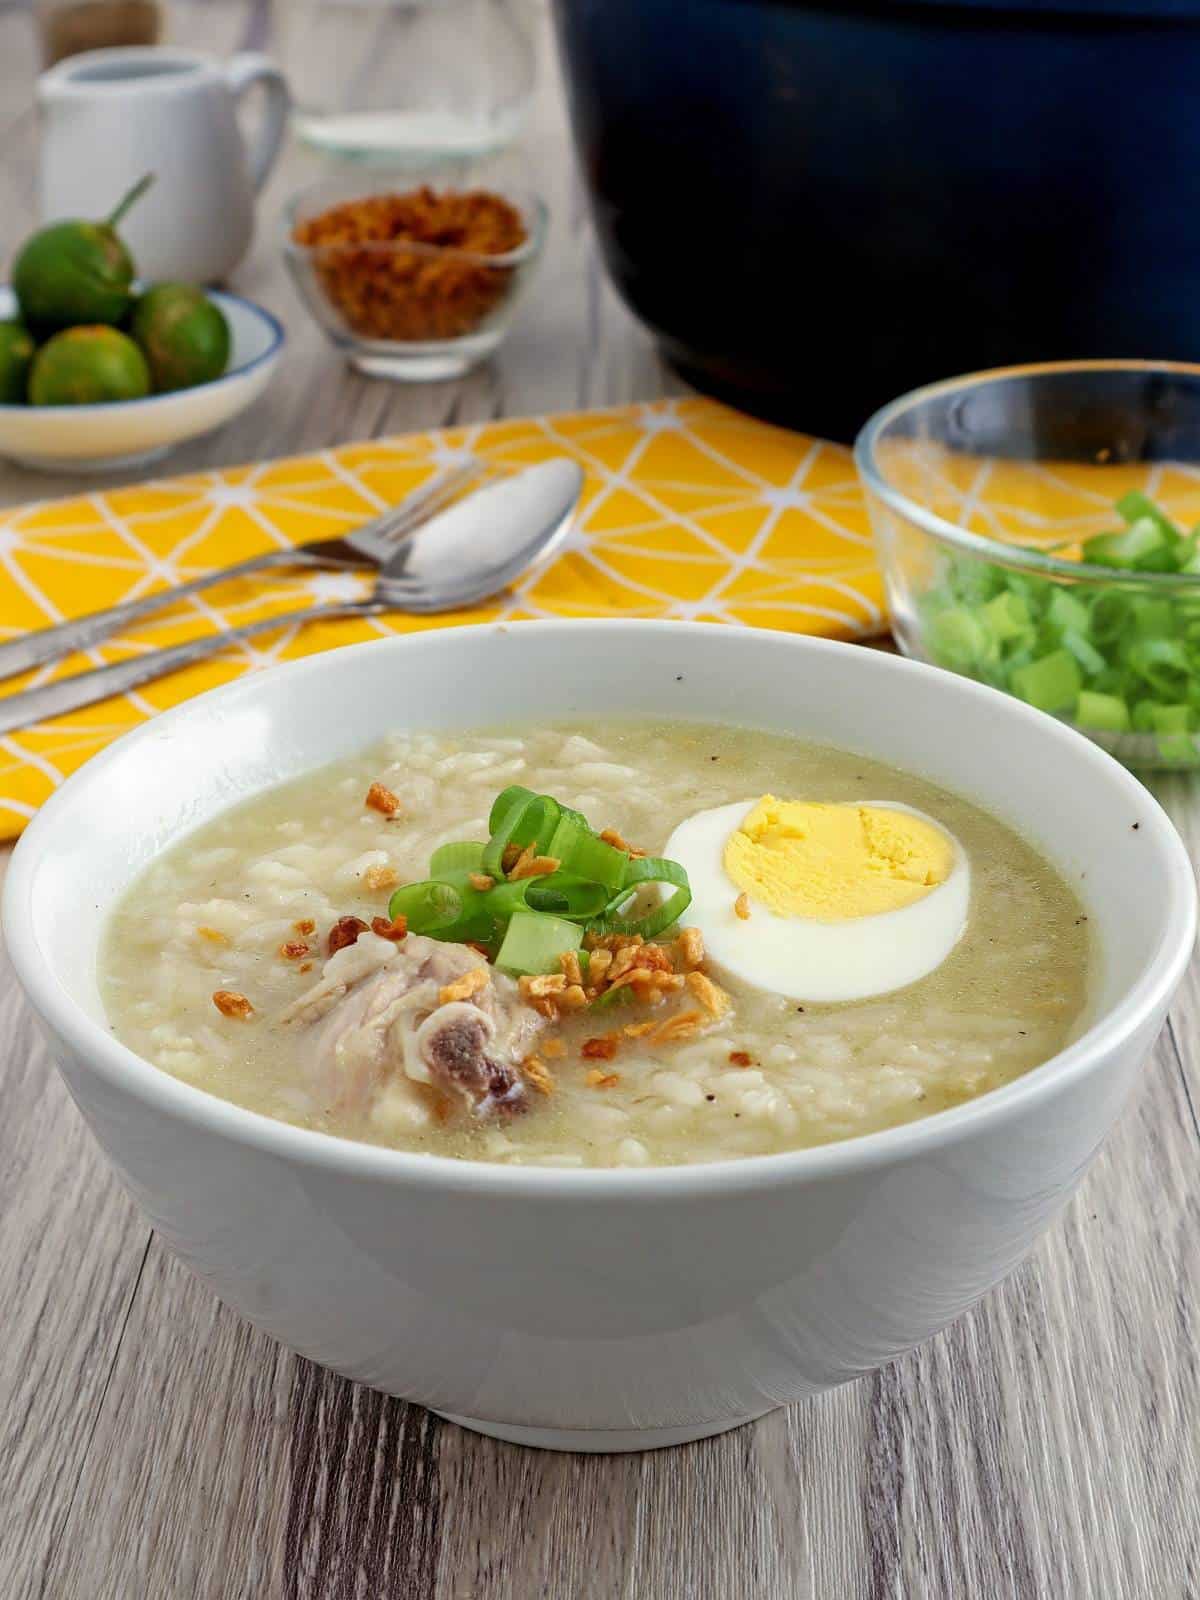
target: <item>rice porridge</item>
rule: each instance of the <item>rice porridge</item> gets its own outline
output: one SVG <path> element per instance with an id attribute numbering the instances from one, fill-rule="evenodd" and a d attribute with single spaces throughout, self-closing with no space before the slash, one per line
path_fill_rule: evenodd
<path id="1" fill-rule="evenodd" d="M 377 747 L 256 797 L 211 821 L 149 866 L 114 912 L 102 957 L 102 992 L 114 1033 L 137 1053 L 179 1079 L 273 1118 L 374 1144 L 478 1160 L 560 1166 L 673 1164 L 765 1154 L 835 1141 L 924 1117 L 1006 1083 L 1060 1050 L 1083 1014 L 1089 965 L 1088 923 L 1072 890 L 1032 846 L 983 810 L 916 777 L 854 755 L 756 731 L 696 723 L 612 723 L 393 736 Z"/>

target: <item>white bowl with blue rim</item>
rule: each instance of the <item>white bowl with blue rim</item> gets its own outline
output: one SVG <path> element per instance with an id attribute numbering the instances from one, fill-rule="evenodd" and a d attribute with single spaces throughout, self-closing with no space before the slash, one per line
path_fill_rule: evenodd
<path id="1" fill-rule="evenodd" d="M 216 429 L 247 409 L 265 390 L 278 364 L 285 342 L 284 328 L 269 311 L 239 296 L 210 289 L 207 294 L 226 316 L 232 339 L 227 371 L 214 380 L 181 390 L 130 400 L 75 406 L 0 405 L 0 455 L 26 466 L 60 472 L 88 472 L 139 465 L 159 457 L 178 444 Z M 0 320 L 17 316 L 16 299 L 10 288 L 0 288 Z"/>

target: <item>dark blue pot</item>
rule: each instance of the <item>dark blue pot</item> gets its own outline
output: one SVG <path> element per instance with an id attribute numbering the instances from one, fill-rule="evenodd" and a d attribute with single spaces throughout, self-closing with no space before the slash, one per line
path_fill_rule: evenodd
<path id="1" fill-rule="evenodd" d="M 847 440 L 878 404 L 919 383 L 979 367 L 1053 358 L 1120 355 L 1200 360 L 1200 0 L 1030 0 L 999 6 L 978 0 L 809 4 L 794 0 L 555 0 L 573 122 L 605 259 L 620 291 L 685 376 L 751 410 Z"/>

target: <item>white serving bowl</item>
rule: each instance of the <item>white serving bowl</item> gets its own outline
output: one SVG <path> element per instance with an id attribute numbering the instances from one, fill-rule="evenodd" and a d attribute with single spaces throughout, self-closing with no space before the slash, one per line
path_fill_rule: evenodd
<path id="1" fill-rule="evenodd" d="M 1080 735 L 1020 702 L 963 678 L 865 649 L 759 631 L 673 623 L 572 621 L 432 632 L 323 654 L 211 692 L 129 734 L 61 787 L 25 832 L 6 878 L 3 913 L 10 954 L 74 1098 L 130 1190 L 167 1242 L 231 1307 L 308 1358 L 500 1438 L 555 1448 L 622 1451 L 700 1438 L 871 1371 L 944 1326 L 1013 1269 L 1078 1184 L 1136 1079 L 1193 947 L 1196 899 L 1189 860 L 1169 820 L 1137 780 Z M 656 1169 L 570 1170 L 477 1164 L 375 1148 L 280 1124 L 208 1095 L 153 1068 L 115 1040 L 106 1025 L 96 982 L 97 952 L 112 903 L 155 854 L 230 804 L 355 750 L 396 727 L 450 729 L 518 717 L 573 719 L 645 715 L 737 722 L 838 744 L 908 768 L 981 802 L 1042 846 L 1080 892 L 1102 951 L 1090 1011 L 1080 1035 L 1055 1058 L 1005 1088 L 923 1121 L 819 1149 L 725 1163 Z"/>
<path id="2" fill-rule="evenodd" d="M 211 289 L 205 293 L 222 310 L 230 326 L 231 348 L 228 369 L 218 379 L 186 389 L 135 400 L 75 406 L 0 405 L 0 455 L 26 466 L 59 472 L 84 473 L 139 465 L 162 456 L 175 445 L 215 429 L 244 411 L 265 390 L 279 361 L 285 341 L 284 327 L 269 311 L 239 296 Z M 12 289 L 0 287 L 0 320 L 14 317 L 18 309 Z"/>

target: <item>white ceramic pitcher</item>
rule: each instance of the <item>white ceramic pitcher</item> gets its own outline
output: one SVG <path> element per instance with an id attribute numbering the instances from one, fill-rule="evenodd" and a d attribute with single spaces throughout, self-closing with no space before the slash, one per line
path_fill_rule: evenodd
<path id="1" fill-rule="evenodd" d="M 223 280 L 245 254 L 253 233 L 254 197 L 274 163 L 286 127 L 288 96 L 284 77 L 270 59 L 257 54 L 238 54 L 227 64 L 193 51 L 156 47 L 97 50 L 67 58 L 39 78 L 38 93 L 42 127 L 39 204 L 43 220 L 71 217 L 97 218 L 106 215 L 142 173 L 153 172 L 157 180 L 119 226 L 142 279 Z M 256 83 L 265 91 L 265 114 L 253 147 L 246 147 L 235 113 L 238 100 Z"/>

